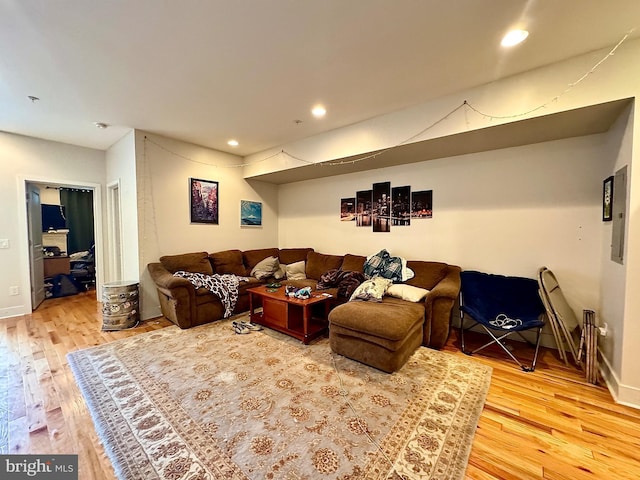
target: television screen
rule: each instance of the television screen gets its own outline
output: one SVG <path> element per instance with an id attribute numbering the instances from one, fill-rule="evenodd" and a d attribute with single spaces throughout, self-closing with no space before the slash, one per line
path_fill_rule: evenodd
<path id="1" fill-rule="evenodd" d="M 65 229 L 67 228 L 66 224 L 65 207 L 60 205 L 56 205 L 42 204 L 42 231 L 45 232 L 51 230 Z"/>

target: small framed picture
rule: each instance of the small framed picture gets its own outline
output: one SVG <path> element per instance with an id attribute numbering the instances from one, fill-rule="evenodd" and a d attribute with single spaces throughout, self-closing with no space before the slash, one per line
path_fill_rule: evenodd
<path id="1" fill-rule="evenodd" d="M 255 201 L 241 200 L 241 211 L 240 222 L 241 226 L 246 227 L 262 227 L 262 203 Z"/>
<path id="2" fill-rule="evenodd" d="M 432 218 L 433 214 L 433 190 L 426 190 L 424 191 L 415 191 L 411 192 L 411 218 L 416 219 L 421 219 Z"/>
<path id="3" fill-rule="evenodd" d="M 194 178 L 190 178 L 190 209 L 191 223 L 195 223 L 218 224 L 218 182 Z"/>
<path id="4" fill-rule="evenodd" d="M 356 197 L 350 198 L 341 198 L 340 217 L 340 221 L 355 221 L 356 218 L 355 213 L 355 209 Z"/>
<path id="5" fill-rule="evenodd" d="M 615 177 L 611 176 L 604 180 L 603 185 L 602 210 L 602 221 L 611 221 L 613 217 L 612 214 L 613 190 L 614 186 L 614 178 Z"/>
<path id="6" fill-rule="evenodd" d="M 372 200 L 373 190 L 368 190 L 364 191 L 360 191 L 356 192 L 356 227 L 371 227 L 372 223 L 371 219 L 372 207 Z"/>

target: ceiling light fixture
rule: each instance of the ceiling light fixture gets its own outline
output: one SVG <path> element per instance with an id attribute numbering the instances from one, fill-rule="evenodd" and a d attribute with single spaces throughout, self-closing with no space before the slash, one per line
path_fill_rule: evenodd
<path id="1" fill-rule="evenodd" d="M 528 31 L 519 29 L 515 29 L 508 32 L 502 39 L 501 44 L 504 47 L 509 47 L 514 46 L 524 41 L 528 37 L 529 33 Z"/>
<path id="2" fill-rule="evenodd" d="M 108 128 L 109 125 L 105 123 L 101 122 L 94 122 L 94 126 L 100 129 L 104 129 Z"/>
<path id="3" fill-rule="evenodd" d="M 319 118 L 324 117 L 326 113 L 326 108 L 321 105 L 315 105 L 311 111 L 313 115 L 317 118 Z"/>
<path id="4" fill-rule="evenodd" d="M 237 147 L 239 144 L 238 140 L 232 139 L 228 141 L 227 144 L 233 147 Z"/>

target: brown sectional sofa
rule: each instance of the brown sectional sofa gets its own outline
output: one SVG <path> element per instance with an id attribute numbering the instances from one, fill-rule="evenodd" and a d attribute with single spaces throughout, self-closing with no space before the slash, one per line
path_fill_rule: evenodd
<path id="1" fill-rule="evenodd" d="M 282 264 L 289 264 L 304 260 L 307 280 L 283 281 L 280 283 L 315 287 L 322 274 L 332 269 L 338 269 L 362 272 L 366 257 L 357 255 L 328 255 L 316 252 L 311 248 L 282 249 L 268 248 L 244 251 L 230 250 L 213 253 L 199 252 L 161 257 L 159 262 L 148 264 L 149 273 L 156 283 L 162 314 L 181 328 L 188 328 L 218 320 L 223 318 L 224 307 L 218 298 L 205 289 L 195 289 L 187 279 L 174 277 L 173 273 L 179 270 L 209 274 L 231 273 L 241 276 L 249 276 L 254 266 L 266 257 L 276 256 Z M 415 339 L 397 346 L 403 339 L 393 339 L 393 324 L 385 328 L 385 315 L 379 312 L 413 312 L 407 316 L 405 331 L 421 330 L 420 344 L 434 348 L 441 348 L 448 338 L 453 308 L 458 298 L 460 286 L 460 268 L 440 262 L 418 261 L 408 261 L 406 265 L 415 272 L 415 277 L 405 283 L 429 290 L 429 294 L 420 304 L 411 304 L 402 300 L 385 296 L 382 303 L 377 307 L 369 302 L 351 302 L 343 313 L 356 308 L 361 313 L 356 317 L 366 317 L 375 313 L 374 321 L 381 332 L 390 331 L 391 338 L 378 339 L 379 346 L 413 351 Z M 274 280 L 270 279 L 261 280 L 251 277 L 249 282 L 241 282 L 238 301 L 234 313 L 249 311 L 249 301 L 247 289 Z M 335 324 L 335 330 L 345 338 L 358 333 L 349 319 L 355 316 L 342 314 L 345 320 Z M 347 298 L 336 298 L 337 289 L 325 290 L 333 294 L 332 307 L 346 302 Z M 417 305 L 423 308 L 417 310 L 423 317 L 414 325 Z M 359 322 L 368 321 L 367 318 L 359 318 Z"/>
<path id="2" fill-rule="evenodd" d="M 266 257 L 276 256 L 283 265 L 305 260 L 312 248 L 288 249 L 269 248 L 245 251 L 229 250 L 214 253 L 200 252 L 163 256 L 159 262 L 148 264 L 148 270 L 157 287 L 161 310 L 164 316 L 181 328 L 185 329 L 218 320 L 223 318 L 224 307 L 219 298 L 203 288 L 195 289 L 188 279 L 172 276 L 178 270 L 196 273 L 213 274 L 233 274 L 250 278 L 250 282 L 241 282 L 238 301 L 233 313 L 241 313 L 249 310 L 249 300 L 247 289 L 266 283 L 250 276 L 251 271 L 255 265 Z"/>

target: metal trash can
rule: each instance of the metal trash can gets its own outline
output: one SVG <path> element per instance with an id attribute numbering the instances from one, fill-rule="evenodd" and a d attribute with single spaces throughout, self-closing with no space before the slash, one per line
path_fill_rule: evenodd
<path id="1" fill-rule="evenodd" d="M 139 323 L 139 283 L 132 281 L 118 281 L 104 284 L 102 290 L 102 304 L 103 322 L 102 331 L 121 330 L 134 327 Z"/>

